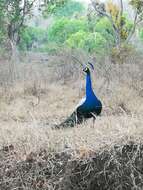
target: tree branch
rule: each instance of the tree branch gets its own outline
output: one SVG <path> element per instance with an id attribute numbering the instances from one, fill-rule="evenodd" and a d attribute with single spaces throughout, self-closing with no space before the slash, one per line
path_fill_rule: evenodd
<path id="1" fill-rule="evenodd" d="M 116 43 L 116 45 L 119 45 L 120 41 L 120 36 L 119 31 L 115 24 L 114 23 L 113 19 L 112 19 L 111 15 L 110 15 L 105 11 L 103 11 L 97 8 L 97 3 L 93 0 L 91 0 L 91 3 L 95 11 L 101 15 L 107 17 L 112 25 L 112 26 L 114 30 L 115 37 Z"/>
<path id="2" fill-rule="evenodd" d="M 127 44 L 132 37 L 135 31 L 136 27 L 138 23 L 137 18 L 138 20 L 138 11 L 137 9 L 135 14 L 133 26 L 131 30 L 129 35 L 128 36 L 127 41 L 126 39 Z"/>
<path id="3" fill-rule="evenodd" d="M 120 0 L 120 16 L 124 15 L 123 14 L 123 7 L 124 9 L 123 4 L 123 0 Z"/>
<path id="4" fill-rule="evenodd" d="M 120 10 L 119 17 L 120 15 L 120 19 L 119 23 L 120 21 L 119 30 L 119 44 L 121 44 L 121 34 L 123 27 L 122 21 L 123 11 L 123 0 L 120 0 Z"/>

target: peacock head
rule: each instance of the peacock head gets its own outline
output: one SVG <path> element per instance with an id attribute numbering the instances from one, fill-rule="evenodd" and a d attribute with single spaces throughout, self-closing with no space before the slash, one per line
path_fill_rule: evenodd
<path id="1" fill-rule="evenodd" d="M 94 69 L 94 67 L 92 63 L 88 62 L 88 66 L 86 65 L 84 66 L 83 71 L 88 74 L 90 74 L 90 71 L 89 66 L 93 71 Z"/>
<path id="2" fill-rule="evenodd" d="M 83 71 L 88 74 L 90 73 L 90 70 L 87 66 L 83 68 Z"/>

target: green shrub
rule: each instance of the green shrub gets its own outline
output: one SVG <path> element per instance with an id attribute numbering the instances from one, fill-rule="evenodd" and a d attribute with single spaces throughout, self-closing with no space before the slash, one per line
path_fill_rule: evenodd
<path id="1" fill-rule="evenodd" d="M 96 23 L 94 31 L 100 33 L 107 41 L 108 39 L 108 43 L 113 44 L 114 44 L 115 40 L 114 37 L 114 33 L 111 23 L 108 19 L 109 18 L 104 17 L 102 18 Z"/>
<path id="2" fill-rule="evenodd" d="M 33 46 L 34 46 L 35 43 L 35 47 L 38 48 L 41 44 L 46 42 L 47 38 L 47 34 L 46 30 L 40 28 L 32 27 L 26 27 L 21 33 L 21 37 L 20 41 L 19 48 L 23 50 L 30 50 L 34 48 Z"/>
<path id="3" fill-rule="evenodd" d="M 90 52 L 94 52 L 100 54 L 100 55 L 105 53 L 106 48 L 107 44 L 107 41 L 106 40 L 100 33 L 96 32 L 94 33 L 90 33 L 86 39 L 85 38 L 84 49 L 85 49 L 89 51 Z"/>
<path id="4" fill-rule="evenodd" d="M 48 35 L 48 39 L 51 43 L 52 41 L 57 43 L 60 44 L 64 43 L 71 35 L 81 30 L 83 31 L 87 31 L 87 25 L 86 20 L 82 19 L 73 19 L 63 18 L 61 19 L 56 21 L 50 29 L 49 28 Z"/>
<path id="5" fill-rule="evenodd" d="M 67 41 L 66 42 L 67 45 L 72 48 L 78 48 L 86 50 L 87 52 L 91 52 L 91 53 L 95 52 L 101 54 L 105 52 L 105 48 L 107 43 L 106 39 L 99 33 L 98 32 L 92 33 L 82 31 L 78 31 L 77 33 L 71 35 Z"/>
<path id="6" fill-rule="evenodd" d="M 84 47 L 85 39 L 87 38 L 88 34 L 87 32 L 81 30 L 71 35 L 66 41 L 66 43 L 69 47 L 74 48 L 83 48 Z"/>
<path id="7" fill-rule="evenodd" d="M 52 4 L 52 2 L 49 6 L 49 3 L 46 9 L 45 9 L 43 13 L 44 17 L 48 17 L 50 13 L 51 14 L 55 16 L 56 17 L 60 17 L 58 18 L 65 17 L 70 17 L 78 14 L 82 14 L 85 9 L 82 3 L 78 2 L 79 1 L 67 0 L 69 1 L 65 1 L 64 3 L 58 4 L 59 3 L 55 4 Z"/>

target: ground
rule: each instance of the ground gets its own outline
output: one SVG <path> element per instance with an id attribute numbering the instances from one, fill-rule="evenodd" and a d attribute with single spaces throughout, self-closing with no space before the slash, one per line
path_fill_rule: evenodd
<path id="1" fill-rule="evenodd" d="M 83 124 L 73 128 L 54 130 L 51 127 L 61 122 L 73 111 L 77 104 L 84 95 L 85 82 L 81 67 L 73 62 L 69 56 L 62 55 L 50 56 L 36 54 L 34 56 L 30 54 L 20 59 L 20 64 L 13 64 L 8 61 L 2 60 L 0 62 L 1 71 L 0 80 L 1 85 L 0 90 L 0 185 L 0 189 L 4 190 L 21 189 L 45 189 L 52 190 L 56 189 L 71 190 L 88 189 L 92 190 L 97 189 L 143 189 L 142 153 L 143 131 L 143 67 L 142 60 L 135 59 L 135 62 L 128 62 L 122 65 L 111 64 L 110 59 L 101 60 L 95 63 L 95 69 L 92 73 L 93 87 L 97 95 L 101 100 L 103 104 L 103 110 L 101 116 L 97 118 L 95 124 L 90 120 Z"/>

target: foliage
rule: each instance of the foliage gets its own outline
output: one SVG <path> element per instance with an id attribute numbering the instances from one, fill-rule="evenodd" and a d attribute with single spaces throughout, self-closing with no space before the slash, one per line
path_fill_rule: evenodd
<path id="1" fill-rule="evenodd" d="M 3 53 L 5 50 L 8 54 L 10 53 L 11 60 L 12 59 L 17 59 L 17 45 L 19 44 L 20 40 L 20 35 L 21 31 L 23 28 L 27 19 L 27 16 L 31 15 L 31 11 L 33 6 L 33 3 L 37 0 L 18 0 L 10 1 L 0 0 L 0 45 L 3 50 Z"/>
<path id="2" fill-rule="evenodd" d="M 112 17 L 112 21 L 113 21 L 116 27 L 119 31 L 119 33 L 121 41 L 122 41 L 126 40 L 129 35 L 130 32 L 133 25 L 131 22 L 132 21 L 129 21 L 127 16 L 124 11 L 124 14 L 122 11 L 122 14 L 120 8 L 116 3 L 115 5 L 112 1 L 108 1 L 110 2 L 107 2 L 107 12 L 110 13 L 111 17 Z"/>
<path id="3" fill-rule="evenodd" d="M 142 13 L 143 15 L 143 5 L 141 0 L 133 0 L 128 2 L 131 4 L 135 11 L 134 20 L 133 18 L 132 24 L 129 20 L 125 12 L 123 4 L 123 0 L 120 0 L 120 5 L 117 4 L 110 0 L 105 2 L 106 3 L 100 3 L 96 1 L 92 0 L 91 0 L 94 11 L 99 18 L 100 20 L 102 17 L 106 17 L 110 22 L 112 26 L 114 32 L 115 42 L 115 46 L 120 48 L 121 44 L 127 42 L 129 42 L 135 31 L 137 25 L 142 19 L 143 21 Z"/>
<path id="4" fill-rule="evenodd" d="M 33 47 L 37 45 L 37 49 L 41 51 L 46 51 L 51 53 L 55 52 L 61 47 L 65 45 L 69 47 L 74 49 L 79 48 L 91 53 L 95 52 L 101 55 L 114 47 L 115 43 L 115 38 L 113 26 L 107 17 L 100 17 L 102 18 L 96 20 L 96 24 L 93 19 L 91 22 L 93 22 L 93 28 L 91 32 L 90 28 L 90 24 L 85 17 L 83 17 L 76 19 L 75 18 L 69 19 L 65 17 L 66 18 L 56 19 L 54 22 L 50 27 L 47 32 L 40 29 L 35 29 L 31 27 L 24 30 L 21 36 L 20 48 L 23 49 L 33 49 Z M 125 24 L 128 30 L 131 26 L 132 23 L 125 16 L 125 20 L 126 20 Z"/>
<path id="5" fill-rule="evenodd" d="M 105 49 L 107 42 L 103 35 L 98 32 L 96 32 L 92 33 L 88 31 L 88 25 L 86 20 L 84 19 L 61 19 L 56 21 L 48 32 L 48 36 L 49 42 L 55 42 L 59 44 L 59 45 L 64 44 L 70 47 L 71 48 L 78 48 L 83 49 L 89 52 L 95 52 L 93 51 L 100 53 L 105 51 L 100 49 Z"/>
<path id="6" fill-rule="evenodd" d="M 111 24 L 107 18 L 105 17 L 102 18 L 96 23 L 95 28 L 94 30 L 99 33 L 107 40 L 108 40 L 109 44 L 113 44 L 115 40 L 114 37 L 114 32 Z"/>
<path id="7" fill-rule="evenodd" d="M 0 24 L 0 44 L 1 46 L 5 40 L 6 36 L 5 33 L 5 29 L 2 27 L 1 26 L 3 24 Z M 1 21 L 0 20 L 0 22 L 1 22 Z"/>
<path id="8" fill-rule="evenodd" d="M 94 19 L 90 19 L 92 20 L 89 22 L 89 25 L 93 24 L 92 29 L 93 32 L 97 32 L 101 34 L 108 42 L 108 43 L 111 47 L 116 45 L 116 35 L 115 35 L 113 27 L 110 21 L 107 17 L 102 17 L 99 19 L 95 21 L 97 22 L 94 22 Z M 131 29 L 132 25 L 132 23 L 127 17 L 125 13 L 124 18 L 124 28 L 122 28 L 121 33 L 121 39 L 124 40 L 126 39 L 128 34 Z"/>
<path id="9" fill-rule="evenodd" d="M 31 12 L 32 6 L 33 8 L 33 2 L 34 4 L 35 0 L 31 1 L 32 0 L 17 0 L 13 1 L 7 1 L 5 5 L 6 9 L 6 13 L 5 13 L 7 21 L 7 34 L 9 39 L 14 43 L 18 44 L 20 39 L 20 31 L 24 25 L 24 23 L 26 19 L 27 15 L 29 15 Z"/>
<path id="10" fill-rule="evenodd" d="M 117 19 L 118 19 L 120 11 L 120 9 L 118 5 L 114 3 L 110 0 L 110 1 L 107 2 L 106 6 L 106 10 L 109 14 L 110 12 L 111 17 L 114 19 L 115 23 Z"/>
<path id="11" fill-rule="evenodd" d="M 5 19 L 5 9 L 4 11 L 5 6 L 5 2 L 1 0 L 0 3 L 0 45 L 2 45 L 5 39 L 6 35 Z"/>
<path id="12" fill-rule="evenodd" d="M 143 9 L 143 1 L 141 0 L 130 0 L 129 4 L 132 5 L 133 8 L 138 10 L 138 13 L 141 13 Z"/>
<path id="13" fill-rule="evenodd" d="M 84 48 L 85 39 L 88 37 L 89 33 L 88 33 L 84 31 L 81 30 L 71 35 L 66 41 L 66 43 L 69 47 L 74 48 Z"/>
<path id="14" fill-rule="evenodd" d="M 48 39 L 49 41 L 53 41 L 60 44 L 60 43 L 64 43 L 70 36 L 71 35 L 79 31 L 79 30 L 86 31 L 87 31 L 87 24 L 85 19 L 70 19 L 70 20 L 67 18 L 64 18 L 60 19 L 55 21 L 55 22 L 49 30 L 48 33 Z"/>
<path id="15" fill-rule="evenodd" d="M 30 50 L 35 47 L 35 48 L 37 47 L 38 48 L 41 44 L 46 42 L 47 38 L 47 31 L 41 28 L 30 27 L 26 27 L 22 30 L 21 34 L 21 38 L 19 46 L 20 49 L 25 50 Z"/>
<path id="16" fill-rule="evenodd" d="M 3 44 L 3 42 L 9 41 L 18 46 L 20 50 L 37 50 L 41 51 L 56 52 L 60 48 L 64 46 L 76 49 L 79 48 L 92 53 L 95 52 L 99 54 L 105 53 L 105 51 L 111 50 L 112 57 L 118 56 L 123 51 L 128 51 L 129 47 L 123 45 L 128 42 L 134 33 L 137 25 L 143 18 L 143 5 L 142 0 L 130 0 L 129 3 L 132 7 L 135 13 L 135 18 L 130 19 L 128 13 L 124 11 L 124 6 L 122 6 L 123 0 L 119 0 L 120 4 L 116 4 L 114 1 L 110 0 L 103 2 L 91 0 L 92 6 L 89 11 L 86 17 L 85 14 L 86 9 L 80 2 L 73 0 L 51 0 L 43 1 L 43 7 L 42 11 L 47 20 L 47 18 L 52 15 L 53 22 L 50 25 L 47 31 L 41 28 L 35 28 L 30 26 L 26 26 L 26 23 L 28 16 L 32 16 L 32 11 L 33 3 L 37 0 L 20 0 L 8 1 L 0 0 L 0 44 Z M 140 37 L 142 40 L 143 33 L 141 29 L 140 33 Z"/>
<path id="17" fill-rule="evenodd" d="M 67 0 L 69 1 L 64 0 L 66 1 L 63 1 L 63 3 L 59 3 L 55 4 L 52 3 L 46 7 L 46 8 L 43 12 L 44 17 L 48 17 L 49 15 L 53 15 L 57 17 L 70 17 L 74 15 L 78 15 L 78 14 L 83 12 L 85 8 L 84 7 L 80 2 L 72 0 Z"/>
<path id="18" fill-rule="evenodd" d="M 142 41 L 143 41 L 143 29 L 142 27 L 139 31 L 139 36 Z"/>
<path id="19" fill-rule="evenodd" d="M 104 51 L 107 43 L 106 42 L 105 38 L 99 33 L 98 32 L 92 33 L 82 31 L 78 31 L 77 33 L 71 35 L 67 41 L 66 42 L 69 47 L 74 48 L 80 48 L 92 53 L 93 52 L 100 53 L 101 55 Z"/>

